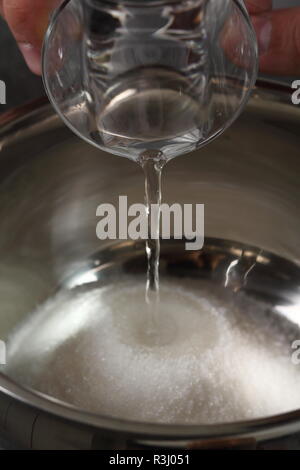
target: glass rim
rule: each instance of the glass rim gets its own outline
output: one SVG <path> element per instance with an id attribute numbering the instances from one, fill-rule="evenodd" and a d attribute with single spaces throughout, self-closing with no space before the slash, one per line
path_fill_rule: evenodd
<path id="1" fill-rule="evenodd" d="M 189 1 L 188 2 L 197 4 L 202 3 L 207 3 L 211 0 L 145 0 L 87 0 L 80 0 L 81 2 L 94 3 L 99 2 L 99 4 L 118 4 L 126 6 L 130 6 L 146 8 L 156 6 L 166 6 L 170 4 L 178 4 Z M 243 0 L 230 0 L 238 6 L 244 13 L 248 11 L 247 10 Z M 60 12 L 68 3 L 73 0 L 64 0 L 60 6 L 58 6 L 53 15 L 57 12 Z"/>
<path id="2" fill-rule="evenodd" d="M 183 0 L 128 0 L 81 0 L 90 3 L 95 3 L 99 2 L 99 5 L 104 4 L 118 4 L 126 6 L 131 6 L 145 8 L 156 6 L 166 6 L 169 4 L 178 4 L 183 2 Z M 210 0 L 188 0 L 189 2 L 197 4 L 202 3 L 206 3 Z"/>

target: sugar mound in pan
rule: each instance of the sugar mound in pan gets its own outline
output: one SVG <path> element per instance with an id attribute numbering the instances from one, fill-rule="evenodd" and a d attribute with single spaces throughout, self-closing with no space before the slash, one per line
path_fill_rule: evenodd
<path id="1" fill-rule="evenodd" d="M 106 287 L 90 287 L 61 292 L 38 308 L 27 321 L 16 329 L 8 343 L 8 362 L 4 372 L 20 383 L 89 411 L 116 417 L 147 422 L 176 423 L 211 423 L 250 419 L 293 410 L 300 407 L 300 371 L 291 361 L 291 346 L 272 318 L 266 314 L 263 305 L 240 294 L 233 297 L 221 289 L 203 284 L 200 288 L 194 281 L 182 281 L 179 286 L 175 283 L 163 283 L 161 289 L 161 310 L 157 316 L 156 325 L 157 335 L 149 334 L 153 326 L 145 308 L 144 282 L 132 282 Z"/>

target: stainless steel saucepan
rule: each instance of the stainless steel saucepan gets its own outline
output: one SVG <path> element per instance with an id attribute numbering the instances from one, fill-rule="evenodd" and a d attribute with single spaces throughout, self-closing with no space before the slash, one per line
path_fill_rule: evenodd
<path id="1" fill-rule="evenodd" d="M 95 209 L 102 202 L 116 202 L 119 195 L 126 194 L 134 202 L 143 202 L 143 180 L 140 168 L 128 159 L 106 154 L 81 141 L 66 128 L 46 102 L 40 102 L 0 117 L 0 339 L 5 343 L 20 324 L 25 325 L 33 310 L 62 286 L 69 285 L 75 277 L 91 271 L 97 257 L 99 281 L 107 282 L 111 275 L 123 276 L 133 272 L 144 273 L 145 263 L 142 245 L 134 242 L 110 243 L 98 240 L 95 234 L 96 221 Z M 235 258 L 243 256 L 248 270 L 254 255 L 256 266 L 244 288 L 245 292 L 272 304 L 293 306 L 294 320 L 287 316 L 283 319 L 293 326 L 293 338 L 297 339 L 300 322 L 300 306 L 297 313 L 297 299 L 300 283 L 300 222 L 299 213 L 300 191 L 300 111 L 291 102 L 291 90 L 281 85 L 260 81 L 242 116 L 224 135 L 199 152 L 171 161 L 166 169 L 164 180 L 164 201 L 170 203 L 175 201 L 205 203 L 205 248 L 193 257 L 174 243 L 162 245 L 161 276 L 191 277 L 219 283 L 224 279 L 226 268 Z M 27 368 L 23 372 L 24 380 L 15 380 L 7 364 L 1 367 L 0 382 L 0 435 L 18 447 L 38 449 L 131 449 L 155 447 L 190 448 L 300 448 L 300 410 L 250 421 L 215 424 L 186 425 L 143 423 L 97 414 L 62 400 L 46 390 L 34 390 L 26 384 Z"/>

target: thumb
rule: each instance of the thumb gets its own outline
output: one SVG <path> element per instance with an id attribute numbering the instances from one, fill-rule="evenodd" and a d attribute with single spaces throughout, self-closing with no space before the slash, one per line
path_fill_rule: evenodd
<path id="1" fill-rule="evenodd" d="M 300 8 L 290 8 L 272 11 L 272 0 L 246 0 L 246 4 L 252 19 L 253 25 L 256 31 L 259 47 L 260 45 L 260 71 L 267 74 L 290 75 L 298 74 L 300 71 Z"/>
<path id="2" fill-rule="evenodd" d="M 245 2 L 248 10 L 251 15 L 253 14 L 257 14 L 262 13 L 268 11 L 272 9 L 272 0 L 246 0 Z"/>
<path id="3" fill-rule="evenodd" d="M 254 26 L 256 29 L 259 41 L 267 41 L 265 48 L 266 52 L 260 56 L 260 68 L 262 72 L 266 73 L 282 75 L 294 75 L 299 74 L 300 70 L 300 7 L 271 11 L 268 19 L 261 21 L 259 19 L 256 25 L 254 19 Z M 267 24 L 269 24 L 269 39 L 266 35 L 268 28 Z"/>
<path id="4" fill-rule="evenodd" d="M 41 49 L 45 32 L 49 21 L 49 17 L 51 13 L 63 0 L 3 0 L 2 8 L 4 16 L 16 40 L 28 66 L 34 73 L 41 74 Z"/>

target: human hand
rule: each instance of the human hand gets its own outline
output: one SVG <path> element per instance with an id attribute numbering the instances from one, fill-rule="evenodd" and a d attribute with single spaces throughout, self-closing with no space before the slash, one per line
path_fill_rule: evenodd
<path id="1" fill-rule="evenodd" d="M 246 0 L 246 4 L 252 19 L 253 24 L 257 35 L 260 52 L 260 72 L 275 75 L 296 75 L 300 73 L 300 7 L 272 10 L 272 0 Z"/>
<path id="2" fill-rule="evenodd" d="M 41 49 L 44 35 L 49 21 L 49 17 L 51 13 L 63 0 L 0 0 L 0 12 L 7 22 L 16 40 L 28 66 L 35 74 L 41 74 Z"/>
<path id="3" fill-rule="evenodd" d="M 300 8 L 290 8 L 272 11 L 272 0 L 245 0 L 257 34 L 260 50 L 260 72 L 281 75 L 292 75 L 300 73 Z M 0 0 L 0 11 L 8 23 L 16 39 L 30 69 L 37 74 L 41 74 L 41 46 L 51 11 L 60 4 L 63 0 Z"/>

